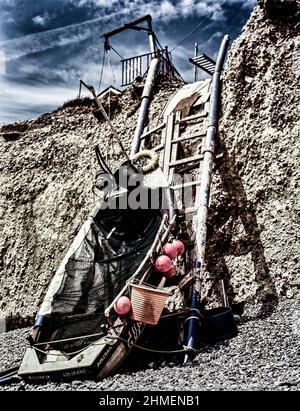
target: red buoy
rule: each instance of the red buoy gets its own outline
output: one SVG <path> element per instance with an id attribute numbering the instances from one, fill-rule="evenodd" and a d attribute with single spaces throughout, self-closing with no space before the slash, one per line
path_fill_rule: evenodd
<path id="1" fill-rule="evenodd" d="M 176 258 L 177 254 L 177 249 L 174 245 L 173 243 L 166 243 L 163 248 L 163 253 L 171 259 L 172 259 Z"/>
<path id="2" fill-rule="evenodd" d="M 163 274 L 165 276 L 163 277 L 170 278 L 171 278 L 175 276 L 176 274 L 176 267 L 172 265 L 171 269 L 167 272 Z"/>
<path id="3" fill-rule="evenodd" d="M 115 303 L 114 305 L 114 309 L 118 315 L 124 315 L 128 313 L 131 309 L 131 302 L 129 298 L 125 296 L 121 296 Z"/>
<path id="4" fill-rule="evenodd" d="M 177 255 L 181 255 L 183 254 L 185 250 L 185 246 L 182 241 L 178 240 L 174 240 L 173 243 L 173 244 L 177 251 Z"/>
<path id="5" fill-rule="evenodd" d="M 162 255 L 158 257 L 155 263 L 155 268 L 156 266 L 157 271 L 164 273 L 168 272 L 171 269 L 172 265 L 171 259 L 167 256 L 166 255 Z"/>

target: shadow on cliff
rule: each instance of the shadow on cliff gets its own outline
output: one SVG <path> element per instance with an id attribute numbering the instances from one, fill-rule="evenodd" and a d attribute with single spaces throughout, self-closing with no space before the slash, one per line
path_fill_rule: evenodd
<path id="1" fill-rule="evenodd" d="M 226 257 L 232 256 L 237 257 L 250 254 L 254 269 L 255 281 L 258 286 L 254 297 L 233 307 L 241 315 L 245 302 L 253 303 L 258 302 L 262 304 L 258 317 L 263 318 L 269 316 L 274 310 L 278 303 L 278 297 L 265 256 L 264 249 L 261 238 L 261 230 L 257 222 L 255 205 L 248 200 L 239 171 L 242 163 L 236 163 L 234 158 L 228 152 L 226 145 L 226 136 L 223 136 L 220 146 L 220 150 L 223 155 L 221 162 L 217 166 L 220 176 L 220 195 L 211 207 L 208 222 L 207 267 L 213 282 L 207 297 L 210 298 L 216 289 L 220 291 L 218 297 L 221 299 L 221 291 L 218 285 L 219 281 L 223 278 L 229 303 L 232 303 L 234 298 L 234 291 L 231 285 L 231 275 L 226 262 Z M 245 235 L 236 240 L 234 237 L 234 226 L 237 225 L 238 221 L 242 223 Z M 246 287 L 242 283 L 240 287 Z"/>

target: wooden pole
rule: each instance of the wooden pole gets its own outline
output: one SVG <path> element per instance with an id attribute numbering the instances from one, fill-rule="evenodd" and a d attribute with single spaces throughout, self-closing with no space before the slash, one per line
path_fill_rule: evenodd
<path id="1" fill-rule="evenodd" d="M 194 57 L 197 57 L 198 55 L 198 43 L 195 43 L 194 50 Z M 197 80 L 197 67 L 198 66 L 194 65 L 194 82 L 198 81 Z"/>
<path id="2" fill-rule="evenodd" d="M 100 100 L 97 95 L 93 86 L 92 85 L 88 85 L 83 81 L 81 79 L 81 83 L 90 91 L 94 98 L 96 103 L 101 111 L 105 119 L 108 123 L 114 136 L 116 139 L 121 149 L 127 160 L 129 160 L 129 157 L 124 147 L 120 138 L 106 112 Z"/>

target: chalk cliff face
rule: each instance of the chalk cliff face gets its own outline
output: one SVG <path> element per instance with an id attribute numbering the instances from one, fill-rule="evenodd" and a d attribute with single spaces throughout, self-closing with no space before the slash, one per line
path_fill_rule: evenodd
<path id="1" fill-rule="evenodd" d="M 219 151 L 224 157 L 216 163 L 213 183 L 208 235 L 207 264 L 203 285 L 203 295 L 211 302 L 219 301 L 218 280 L 224 278 L 230 303 L 277 301 L 280 296 L 299 297 L 300 204 L 299 145 L 300 125 L 299 102 L 300 52 L 299 1 L 261 0 L 240 37 L 233 44 L 224 76 Z M 0 315 L 19 318 L 19 322 L 32 319 L 39 307 L 49 282 L 76 232 L 92 207 L 94 200 L 91 188 L 97 168 L 93 148 L 98 142 L 112 164 L 120 159 L 120 152 L 105 122 L 98 123 L 91 113 L 91 102 L 87 100 L 79 104 L 69 104 L 53 113 L 43 115 L 38 119 L 3 127 L 0 139 L 0 233 Z M 129 148 L 137 118 L 138 97 L 136 88 L 128 88 L 114 104 L 113 123 L 122 137 L 125 147 Z M 150 113 L 150 121 L 153 125 L 158 114 L 179 83 L 164 82 L 155 96 Z"/>
<path id="2" fill-rule="evenodd" d="M 222 162 L 217 167 L 210 219 L 210 242 L 207 256 L 206 293 L 210 296 L 217 278 L 224 278 L 232 302 L 276 300 L 280 296 L 299 297 L 300 277 L 300 173 L 299 169 L 300 137 L 299 83 L 300 73 L 300 1 L 262 0 L 253 13 L 241 36 L 235 41 L 231 49 L 223 86 L 223 112 L 220 130 L 220 150 L 223 154 Z"/>
<path id="3" fill-rule="evenodd" d="M 111 169 L 122 159 L 120 149 L 105 121 L 98 122 L 92 113 L 92 101 L 88 100 L 71 102 L 51 114 L 46 114 L 34 120 L 1 127 L 0 141 L 0 266 L 0 317 L 11 317 L 14 324 L 30 322 L 40 306 L 49 283 L 79 228 L 93 207 L 95 199 L 92 191 L 92 187 L 98 167 L 94 150 L 96 143 L 107 156 Z M 138 88 L 133 86 L 128 88 L 113 104 L 112 123 L 122 139 L 125 148 L 129 151 L 135 128 L 140 100 Z M 163 81 L 152 102 L 149 118 L 149 125 L 154 127 L 161 109 L 178 86 L 178 80 Z"/>

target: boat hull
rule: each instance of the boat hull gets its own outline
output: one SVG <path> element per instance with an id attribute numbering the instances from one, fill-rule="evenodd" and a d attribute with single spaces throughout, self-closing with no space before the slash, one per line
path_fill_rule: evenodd
<path id="1" fill-rule="evenodd" d="M 95 379 L 99 380 L 113 373 L 119 367 L 131 350 L 143 332 L 145 325 L 141 323 L 127 323 L 120 326 L 119 333 L 109 334 L 99 339 L 70 359 L 62 359 L 58 357 L 64 355 L 62 352 L 54 354 L 56 360 L 41 362 L 39 354 L 41 353 L 34 347 L 27 348 L 21 365 L 17 375 L 27 382 L 33 383 L 37 382 L 77 380 L 90 379 Z M 47 358 L 52 354 L 48 351 Z"/>

